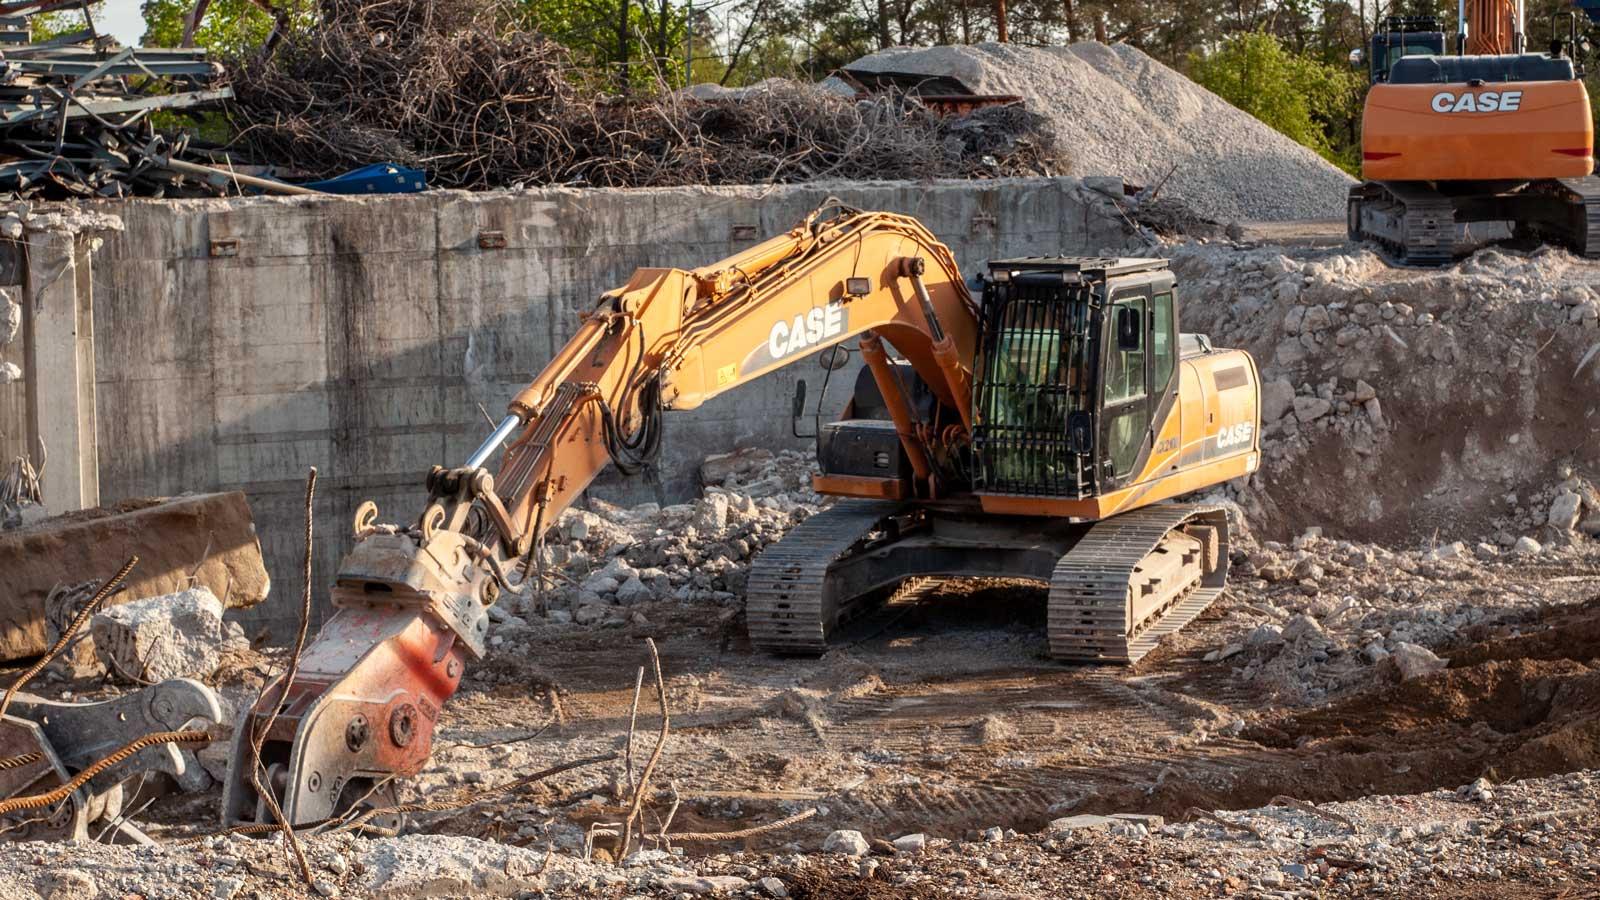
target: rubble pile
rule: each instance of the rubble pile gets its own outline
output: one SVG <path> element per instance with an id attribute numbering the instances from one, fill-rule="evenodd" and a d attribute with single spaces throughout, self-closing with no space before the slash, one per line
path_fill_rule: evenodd
<path id="1" fill-rule="evenodd" d="M 818 510 L 821 498 L 810 489 L 810 478 L 816 467 L 808 455 L 793 451 L 745 450 L 708 457 L 700 468 L 704 495 L 693 502 L 664 507 L 651 503 L 624 509 L 592 498 L 588 510 L 568 509 L 553 530 L 561 539 L 547 542 L 543 562 L 561 573 L 564 585 L 546 595 L 544 615 L 555 622 L 618 624 L 643 618 L 638 606 L 661 601 L 708 602 L 732 607 L 742 603 L 749 562 L 759 551 Z"/>
<path id="2" fill-rule="evenodd" d="M 1523 566 L 1536 562 L 1581 571 L 1600 562 L 1600 544 L 1574 529 L 1543 544 L 1524 536 L 1508 550 L 1490 541 L 1460 542 L 1413 550 L 1324 538 L 1314 529 L 1287 544 L 1267 540 L 1236 552 L 1229 581 L 1249 598 L 1228 608 L 1224 642 L 1204 653 L 1204 661 L 1226 666 L 1238 681 L 1258 687 L 1271 701 L 1295 705 L 1318 702 L 1388 680 L 1409 680 L 1446 667 L 1451 648 L 1468 633 L 1515 623 L 1562 600 L 1561 588 L 1535 592 L 1515 581 Z M 1577 579 L 1568 588 L 1581 600 L 1599 580 Z"/>
<path id="3" fill-rule="evenodd" d="M 1232 490 L 1258 528 L 1283 539 L 1322 526 L 1332 536 L 1402 546 L 1487 538 L 1501 550 L 1510 550 L 1522 536 L 1542 540 L 1556 492 L 1577 493 L 1572 477 L 1600 478 L 1588 449 L 1600 443 L 1600 272 L 1560 250 L 1525 253 L 1491 248 L 1445 271 L 1394 269 L 1366 249 L 1291 250 L 1224 242 L 1165 244 L 1184 294 L 1183 329 L 1208 333 L 1215 345 L 1250 349 L 1262 370 L 1263 467 L 1248 484 Z"/>
<path id="4" fill-rule="evenodd" d="M 1445 896 L 1477 883 L 1492 889 L 1506 879 L 1562 892 L 1598 879 L 1600 779 L 1591 771 L 1562 776 L 1496 784 L 1483 781 L 1409 797 L 1378 796 L 1332 804 L 1276 805 L 1211 814 L 1185 823 L 1148 815 L 1067 817 L 1031 835 L 995 826 L 959 840 L 915 834 L 877 836 L 844 829 L 819 844 L 776 850 L 732 850 L 698 853 L 643 848 L 618 865 L 566 853 L 452 835 L 426 834 L 370 839 L 345 834 L 302 838 L 315 878 L 310 897 L 510 896 L 679 898 L 689 896 L 769 898 L 836 896 L 1218 896 Z M 140 896 L 155 898 L 279 896 L 288 874 L 277 842 L 218 835 L 193 844 L 147 847 L 15 843 L 0 845 L 0 889 L 7 897 Z"/>

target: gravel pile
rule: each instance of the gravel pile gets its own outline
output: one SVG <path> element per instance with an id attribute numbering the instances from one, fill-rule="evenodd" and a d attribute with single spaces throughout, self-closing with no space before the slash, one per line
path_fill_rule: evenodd
<path id="1" fill-rule="evenodd" d="M 1235 590 L 1249 599 L 1229 606 L 1220 642 L 1204 654 L 1204 661 L 1228 667 L 1238 683 L 1250 685 L 1274 702 L 1295 705 L 1318 702 L 1393 680 L 1409 680 L 1444 668 L 1462 635 L 1515 629 L 1553 604 L 1582 602 L 1600 588 L 1600 576 L 1561 576 L 1538 591 L 1527 587 L 1525 567 L 1538 565 L 1582 572 L 1600 567 L 1600 545 L 1575 527 L 1556 533 L 1545 530 L 1545 543 L 1525 535 L 1508 550 L 1486 540 L 1469 547 L 1464 541 L 1412 550 L 1323 538 L 1311 532 L 1287 544 L 1267 541 L 1236 553 L 1229 579 Z"/>
<path id="2" fill-rule="evenodd" d="M 1182 200 L 1214 220 L 1281 220 L 1343 217 L 1350 177 L 1312 152 L 1132 46 L 1084 42 L 1065 47 L 1031 47 L 1009 44 L 886 49 L 853 62 L 847 69 L 955 77 L 978 93 L 1021 95 L 1028 109 L 1048 118 L 1074 175 L 1118 175 Z"/>

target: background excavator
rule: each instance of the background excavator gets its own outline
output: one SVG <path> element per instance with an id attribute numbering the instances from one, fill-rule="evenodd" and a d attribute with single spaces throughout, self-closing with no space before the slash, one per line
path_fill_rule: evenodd
<path id="1" fill-rule="evenodd" d="M 1567 39 L 1561 39 L 1553 19 L 1550 52 L 1527 51 L 1526 18 L 1522 0 L 1458 0 L 1456 55 L 1445 55 L 1446 40 L 1436 19 L 1390 17 L 1365 52 L 1371 85 L 1365 101 L 1362 126 L 1363 183 L 1351 189 L 1348 206 L 1349 237 L 1379 243 L 1401 263 L 1445 265 L 1458 253 L 1458 223 L 1501 222 L 1515 240 L 1556 242 L 1588 258 L 1600 258 L 1600 179 L 1594 178 L 1593 123 L 1589 98 L 1573 56 L 1587 42 L 1577 34 L 1575 17 L 1568 13 Z M 1600 21 L 1600 0 L 1574 0 L 1592 21 Z"/>
<path id="2" fill-rule="evenodd" d="M 297 678 L 279 703 L 277 688 L 240 723 L 224 803 L 224 821 L 268 821 L 268 806 L 252 785 L 247 744 L 264 728 L 265 784 L 289 821 L 300 825 L 332 816 L 427 761 L 436 720 L 469 663 L 483 656 L 489 606 L 506 593 L 537 599 L 539 537 L 608 464 L 630 474 L 647 465 L 661 444 L 663 411 L 691 409 L 719 394 L 820 352 L 836 366 L 853 339 L 865 363 L 842 415 L 819 428 L 817 490 L 837 500 L 757 557 L 748 580 L 749 637 L 757 647 L 784 653 L 821 653 L 833 629 L 911 577 L 1009 576 L 1046 583 L 1050 653 L 1067 660 L 1133 662 L 1205 609 L 1222 591 L 1228 564 L 1228 522 L 1221 507 L 1160 502 L 1251 473 L 1259 463 L 1259 376 L 1247 352 L 1213 349 L 1203 336 L 1180 334 L 1175 278 L 1162 259 L 1052 258 L 993 260 L 975 298 L 948 249 L 914 219 L 829 203 L 788 232 L 702 269 L 638 269 L 625 287 L 606 293 L 543 372 L 510 402 L 507 416 L 463 465 L 429 472 L 427 507 L 409 526 L 379 524 L 370 502 L 357 511 L 354 548 L 343 561 L 331 596 L 336 611 L 305 651 Z M 497 473 L 485 468 L 504 446 Z"/>

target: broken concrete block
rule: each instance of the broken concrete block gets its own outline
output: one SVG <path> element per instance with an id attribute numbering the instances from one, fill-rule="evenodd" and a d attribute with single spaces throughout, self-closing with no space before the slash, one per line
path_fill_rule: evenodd
<path id="1" fill-rule="evenodd" d="M 617 589 L 616 594 L 617 601 L 620 605 L 629 606 L 649 602 L 655 598 L 654 591 L 643 583 L 637 575 L 630 578 Z"/>
<path id="2" fill-rule="evenodd" d="M 110 672 L 126 679 L 142 682 L 156 682 L 178 677 L 206 677 L 216 670 L 225 633 L 222 620 L 223 604 L 205 587 L 196 587 L 178 593 L 131 602 L 97 613 L 91 621 L 91 629 L 97 654 Z"/>
<path id="3" fill-rule="evenodd" d="M 20 329 L 22 314 L 21 306 L 14 300 L 9 290 L 0 288 L 0 345 L 5 345 L 14 340 Z"/>
<path id="4" fill-rule="evenodd" d="M 717 493 L 707 495 L 695 504 L 696 512 L 691 524 L 701 535 L 712 535 L 719 534 L 726 528 L 730 503 L 726 494 Z"/>
<path id="5" fill-rule="evenodd" d="M 1332 404 L 1328 401 L 1319 397 L 1295 396 L 1293 403 L 1295 415 L 1299 422 L 1306 423 L 1317 420 L 1328 414 L 1332 409 Z"/>
<path id="6" fill-rule="evenodd" d="M 1401 641 L 1396 644 L 1392 657 L 1399 671 L 1402 680 L 1409 680 L 1445 668 L 1446 662 L 1428 649 L 1412 643 Z"/>
<path id="7" fill-rule="evenodd" d="M 1152 814 L 1122 813 L 1112 814 L 1111 818 L 1140 824 L 1152 831 L 1159 830 L 1165 824 L 1163 816 Z"/>
<path id="8" fill-rule="evenodd" d="M 656 881 L 657 887 L 670 893 L 682 893 L 696 896 L 709 895 L 728 895 L 735 894 L 746 889 L 749 883 L 745 879 L 735 876 L 712 875 L 714 876 L 667 876 Z"/>
<path id="9" fill-rule="evenodd" d="M 1261 421 L 1268 424 L 1276 422 L 1289 412 L 1293 405 L 1295 394 L 1294 385 L 1286 379 L 1280 378 L 1263 385 L 1261 401 Z"/>
<path id="10" fill-rule="evenodd" d="M 720 485 L 735 477 L 753 474 L 774 460 L 772 451 L 760 448 L 746 448 L 729 453 L 707 456 L 703 461 L 700 468 L 700 478 L 703 485 Z"/>
<path id="11" fill-rule="evenodd" d="M 1052 820 L 1049 824 L 1049 831 L 1056 832 L 1066 832 L 1078 830 L 1108 830 L 1115 821 L 1112 817 L 1088 814 L 1082 814 Z"/>
<path id="12" fill-rule="evenodd" d="M 853 830 L 835 830 L 825 840 L 822 848 L 824 852 L 835 852 L 854 857 L 866 856 L 871 848 L 861 832 Z"/>
<path id="13" fill-rule="evenodd" d="M 133 554 L 141 559 L 111 604 L 176 593 L 196 584 L 209 588 L 229 608 L 247 608 L 265 599 L 271 589 L 249 506 L 243 493 L 232 492 L 123 502 L 111 509 L 84 510 L 0 533 L 0 661 L 39 655 L 50 646 L 45 618 L 45 600 L 56 585 L 110 577 Z"/>
<path id="14" fill-rule="evenodd" d="M 927 839 L 925 833 L 912 833 L 896 839 L 891 843 L 898 853 L 913 853 L 922 851 L 925 847 Z"/>
<path id="15" fill-rule="evenodd" d="M 1575 492 L 1569 491 L 1563 491 L 1554 498 L 1549 509 L 1547 519 L 1549 526 L 1567 532 L 1576 528 L 1580 517 L 1582 502 L 1581 496 Z"/>

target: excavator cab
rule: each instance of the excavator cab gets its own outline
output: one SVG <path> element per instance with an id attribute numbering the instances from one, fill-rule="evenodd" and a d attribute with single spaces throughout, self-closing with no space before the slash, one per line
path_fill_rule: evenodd
<path id="1" fill-rule="evenodd" d="M 1443 56 L 1446 52 L 1445 36 L 1435 16 L 1389 16 L 1385 20 L 1383 29 L 1372 35 L 1369 48 L 1365 52 L 1358 50 L 1351 54 L 1351 64 L 1367 63 L 1369 83 L 1376 84 L 1388 81 L 1392 69 L 1400 59 L 1411 56 Z"/>
<path id="2" fill-rule="evenodd" d="M 1162 259 L 1059 258 L 993 260 L 983 299 L 984 320 L 976 378 L 974 440 L 974 491 L 984 494 L 1084 499 L 1125 485 L 1134 478 L 1153 447 L 1156 417 L 1165 415 L 1177 361 L 1173 276 Z"/>

